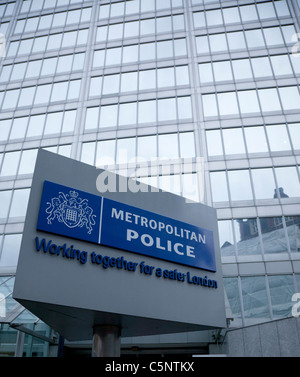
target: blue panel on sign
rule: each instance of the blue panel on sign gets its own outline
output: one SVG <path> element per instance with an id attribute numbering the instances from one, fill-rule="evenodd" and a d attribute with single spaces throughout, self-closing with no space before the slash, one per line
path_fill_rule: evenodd
<path id="1" fill-rule="evenodd" d="M 179 221 L 141 209 L 95 195 L 51 182 L 45 180 L 42 196 L 37 227 L 38 230 L 44 231 L 128 251 L 176 263 L 215 272 L 216 268 L 213 235 L 212 231 Z"/>
<path id="2" fill-rule="evenodd" d="M 98 243 L 100 224 L 100 215 L 102 202 L 102 198 L 98 196 L 47 181 L 45 181 L 42 196 L 38 221 L 37 229 L 44 231 L 62 235 L 95 243 Z"/>
<path id="3" fill-rule="evenodd" d="M 185 265 L 216 272 L 216 266 L 214 249 L 213 232 L 209 230 L 198 227 L 160 215 L 108 199 L 104 199 L 103 206 L 102 226 L 101 235 L 101 244 L 122 249 L 141 254 Z"/>

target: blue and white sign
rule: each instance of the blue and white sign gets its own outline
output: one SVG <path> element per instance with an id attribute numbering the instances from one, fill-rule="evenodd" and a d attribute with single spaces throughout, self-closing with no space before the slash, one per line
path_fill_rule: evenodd
<path id="1" fill-rule="evenodd" d="M 216 272 L 216 266 L 213 235 L 212 231 L 179 221 L 148 211 L 75 189 L 47 181 L 45 181 L 42 195 L 37 228 L 39 230 L 116 248 L 180 264 L 210 271 Z"/>

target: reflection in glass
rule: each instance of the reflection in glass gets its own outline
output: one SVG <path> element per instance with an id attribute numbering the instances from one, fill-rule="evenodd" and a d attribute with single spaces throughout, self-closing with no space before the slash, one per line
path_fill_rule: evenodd
<path id="1" fill-rule="evenodd" d="M 230 307 L 234 320 L 234 324 L 237 324 L 237 319 L 240 319 L 239 323 L 241 320 L 241 308 L 239 292 L 238 279 L 237 277 L 227 277 L 223 279 L 225 291 L 229 302 Z"/>
<path id="2" fill-rule="evenodd" d="M 299 197 L 300 195 L 300 189 L 299 180 L 297 172 L 296 166 L 291 166 L 293 167 L 281 167 L 275 168 L 275 174 L 277 179 L 277 183 L 279 191 L 279 194 L 281 198 L 288 197 Z M 282 188 L 282 190 L 279 189 Z"/>
<path id="3" fill-rule="evenodd" d="M 298 253 L 300 252 L 300 216 L 286 216 L 285 219 L 289 241 L 290 247 L 291 252 Z"/>
<path id="4" fill-rule="evenodd" d="M 273 198 L 275 187 L 276 189 L 272 168 L 266 168 L 264 169 L 253 169 L 251 170 L 252 176 L 255 195 L 256 200 L 257 199 L 269 199 Z"/>
<path id="5" fill-rule="evenodd" d="M 220 220 L 219 222 L 218 220 L 219 239 L 222 257 L 227 256 L 231 256 L 235 254 L 234 242 L 233 235 L 232 223 L 231 220 Z"/>
<path id="6" fill-rule="evenodd" d="M 291 308 L 293 304 L 292 300 L 292 296 L 294 293 L 294 287 L 292 275 L 282 275 L 270 276 L 269 274 L 268 279 L 270 292 L 272 313 L 274 318 L 280 318 L 289 317 L 291 314 Z"/>
<path id="7" fill-rule="evenodd" d="M 261 254 L 261 247 L 259 237 L 257 222 L 256 218 L 251 218 L 249 219 L 240 219 L 234 220 L 234 227 L 237 245 L 237 249 L 238 255 L 254 255 Z"/>
<path id="8" fill-rule="evenodd" d="M 263 276 L 250 276 L 248 277 L 241 277 L 242 290 L 242 294 L 244 310 L 244 315 L 247 323 L 251 323 L 255 322 L 255 319 L 260 320 L 266 320 L 270 319 L 270 315 L 268 305 L 265 277 Z"/>
<path id="9" fill-rule="evenodd" d="M 267 217 L 265 218 L 260 218 L 260 225 L 262 236 L 263 245 L 265 254 L 278 253 L 284 253 L 288 251 L 286 236 L 283 227 L 283 217 Z"/>

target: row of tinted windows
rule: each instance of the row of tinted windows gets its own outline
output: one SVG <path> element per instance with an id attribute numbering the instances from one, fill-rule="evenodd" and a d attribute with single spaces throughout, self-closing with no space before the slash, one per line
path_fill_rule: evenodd
<path id="1" fill-rule="evenodd" d="M 207 117 L 218 116 L 235 116 L 241 114 L 253 114 L 271 112 L 279 112 L 293 110 L 299 110 L 300 106 L 299 86 L 290 86 L 288 87 L 270 88 L 254 90 L 249 90 L 230 92 L 207 94 L 202 96 L 204 116 Z"/>
<path id="2" fill-rule="evenodd" d="M 277 1 L 273 3 L 272 1 L 250 5 L 242 5 L 235 7 L 226 8 L 214 10 L 210 10 L 199 12 L 194 12 L 193 15 L 194 24 L 195 28 L 199 28 L 216 26 L 229 24 L 234 23 L 239 23 L 239 24 L 252 21 L 264 20 L 272 18 L 281 17 L 285 17 L 290 16 L 290 12 L 288 8 L 287 4 L 285 0 Z"/>
<path id="3" fill-rule="evenodd" d="M 300 123 L 287 124 L 289 125 L 282 124 L 263 126 L 258 126 L 239 128 L 233 128 L 213 130 L 206 131 L 207 147 L 209 156 L 225 156 L 239 154 L 254 153 L 281 152 L 283 151 L 300 150 Z"/>
<path id="4" fill-rule="evenodd" d="M 211 186 L 213 202 L 220 202 L 237 201 L 249 200 L 272 199 L 290 197 L 300 197 L 300 187 L 298 171 L 296 166 L 290 166 L 288 167 L 282 167 L 270 168 L 234 170 L 213 172 L 210 173 Z"/>

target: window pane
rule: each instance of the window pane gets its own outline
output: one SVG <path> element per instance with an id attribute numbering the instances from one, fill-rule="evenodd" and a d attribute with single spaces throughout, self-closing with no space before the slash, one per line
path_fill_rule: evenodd
<path id="1" fill-rule="evenodd" d="M 232 62 L 234 74 L 236 80 L 243 79 L 247 79 L 252 78 L 252 73 L 251 68 L 250 61 L 246 59 L 241 59 L 243 60 L 233 60 Z"/>
<path id="2" fill-rule="evenodd" d="M 105 95 L 105 94 L 118 93 L 119 91 L 120 75 L 107 75 L 109 76 L 104 76 L 102 93 Z"/>
<path id="3" fill-rule="evenodd" d="M 300 187 L 299 180 L 296 167 L 283 167 L 281 168 L 275 168 L 275 175 L 276 175 L 279 192 L 280 197 L 282 198 L 286 197 L 285 194 L 289 197 L 299 197 L 300 195 Z"/>
<path id="4" fill-rule="evenodd" d="M 168 134 L 164 135 L 159 135 L 158 138 L 158 142 L 159 158 L 162 159 L 168 159 L 177 158 L 179 157 L 178 148 L 178 139 L 177 134 Z"/>
<path id="5" fill-rule="evenodd" d="M 284 110 L 299 110 L 300 106 L 300 97 L 298 87 L 286 87 L 284 88 L 279 88 L 279 93 L 282 104 Z"/>
<path id="6" fill-rule="evenodd" d="M 137 72 L 132 72 L 128 73 L 123 73 L 121 76 L 121 92 L 137 91 L 137 79 L 138 75 Z"/>
<path id="7" fill-rule="evenodd" d="M 12 193 L 12 191 L 8 190 L 6 191 L 0 191 L 0 200 L 1 204 L 0 209 L 0 220 L 2 217 L 2 219 L 7 217 Z"/>
<path id="8" fill-rule="evenodd" d="M 222 257 L 226 256 L 230 256 L 235 254 L 234 243 L 233 235 L 232 224 L 231 220 L 219 220 L 218 223 L 219 239 Z"/>
<path id="9" fill-rule="evenodd" d="M 117 155 L 116 159 L 117 164 L 129 163 L 135 161 L 136 153 L 136 139 L 134 138 L 125 138 L 123 139 L 118 139 L 117 142 L 117 149 L 116 151 Z"/>
<path id="10" fill-rule="evenodd" d="M 256 199 L 272 199 L 274 196 L 274 191 L 276 194 L 276 187 L 273 174 L 273 170 L 271 168 L 268 168 L 264 169 L 254 169 L 251 171 L 252 175 L 254 190 Z"/>
<path id="11" fill-rule="evenodd" d="M 300 216 L 286 216 L 285 219 L 287 230 L 289 240 L 290 248 L 292 253 L 299 253 L 300 251 Z"/>
<path id="12" fill-rule="evenodd" d="M 0 266 L 7 267 L 16 267 L 18 259 L 20 248 L 22 236 L 21 234 L 13 234 L 9 235 L 5 235 L 4 237 L 4 241 L 0 260 Z"/>
<path id="13" fill-rule="evenodd" d="M 216 95 L 214 94 L 211 94 L 207 95 L 203 95 L 202 98 L 203 104 L 203 108 L 204 116 L 206 117 L 213 116 L 217 116 L 218 114 L 218 110 L 217 106 Z"/>
<path id="14" fill-rule="evenodd" d="M 154 70 L 148 70 L 144 71 L 140 71 L 139 74 L 139 90 L 155 89 L 156 87 L 156 71 Z"/>
<path id="15" fill-rule="evenodd" d="M 109 106 L 102 106 L 100 110 L 100 118 L 99 127 L 113 127 L 117 125 L 118 106 L 116 105 L 111 105 Z"/>
<path id="16" fill-rule="evenodd" d="M 288 126 L 291 137 L 292 142 L 294 150 L 295 149 L 300 149 L 300 124 L 298 123 L 294 123 L 296 124 L 289 124 Z"/>
<path id="17" fill-rule="evenodd" d="M 245 153 L 245 149 L 244 144 L 242 129 L 238 128 L 234 129 L 224 129 L 223 132 L 223 137 L 225 150 L 225 154 L 229 155 L 230 154 L 241 154 Z"/>
<path id="18" fill-rule="evenodd" d="M 286 253 L 288 249 L 287 246 L 287 242 L 285 234 L 283 227 L 283 221 L 282 217 L 272 217 L 268 218 L 260 218 L 260 225 L 262 234 L 262 238 L 264 249 L 264 254 L 277 253 Z"/>
<path id="19" fill-rule="evenodd" d="M 205 63 L 197 65 L 199 69 L 200 81 L 201 83 L 212 82 L 213 80 L 212 64 L 210 63 Z"/>
<path id="20" fill-rule="evenodd" d="M 234 92 L 229 92 L 227 93 L 218 93 L 217 98 L 218 96 L 219 109 L 220 115 L 232 115 L 237 114 L 239 113 L 236 95 Z"/>
<path id="21" fill-rule="evenodd" d="M 30 87 L 28 88 L 23 88 L 21 91 L 21 93 L 18 104 L 19 107 L 24 106 L 28 106 L 32 105 L 36 88 L 34 87 Z"/>
<path id="22" fill-rule="evenodd" d="M 13 196 L 9 217 L 24 217 L 26 214 L 27 206 L 29 197 L 30 189 L 20 189 L 14 191 Z"/>
<path id="23" fill-rule="evenodd" d="M 265 45 L 262 32 L 261 30 L 247 30 L 245 33 L 248 46 L 248 48 L 251 48 L 264 47 Z"/>
<path id="24" fill-rule="evenodd" d="M 220 130 L 213 130 L 211 131 L 207 131 L 206 134 L 207 141 L 208 155 L 211 156 L 218 156 L 223 155 L 223 152 L 222 143 Z"/>
<path id="25" fill-rule="evenodd" d="M 224 278 L 224 286 L 226 293 L 230 306 L 231 311 L 234 319 L 234 324 L 238 324 L 237 323 L 241 324 L 241 319 L 238 320 L 238 318 L 241 318 L 241 308 L 239 290 L 238 282 L 238 278 L 234 277 L 235 278 Z"/>
<path id="26" fill-rule="evenodd" d="M 38 149 L 33 149 L 31 150 L 24 150 L 22 153 L 22 155 L 19 169 L 18 174 L 32 174 L 34 170 Z"/>
<path id="27" fill-rule="evenodd" d="M 246 48 L 246 44 L 243 32 L 230 32 L 232 33 L 227 33 L 228 42 L 229 46 L 229 50 L 235 50 L 244 49 Z M 226 46 L 226 44 L 223 45 Z"/>
<path id="28" fill-rule="evenodd" d="M 238 200 L 251 200 L 253 199 L 250 181 L 249 172 L 248 170 L 238 170 L 234 171 L 228 171 L 228 176 L 231 196 L 231 200 L 235 201 Z"/>
<path id="29" fill-rule="evenodd" d="M 173 86 L 175 85 L 175 81 L 174 68 L 163 68 L 157 70 L 157 82 L 158 88 L 163 87 Z"/>
<path id="30" fill-rule="evenodd" d="M 136 124 L 137 122 L 137 103 L 133 102 L 135 103 L 132 103 L 120 104 L 119 111 L 119 126 Z"/>
<path id="31" fill-rule="evenodd" d="M 291 150 L 291 148 L 287 132 L 286 126 L 284 125 L 277 125 L 275 126 L 270 126 L 266 127 L 268 137 L 271 151 L 286 151 Z"/>
<path id="32" fill-rule="evenodd" d="M 288 55 L 279 55 L 277 56 L 271 56 L 270 58 L 274 72 L 274 73 L 276 76 L 281 75 L 288 75 L 293 73 L 292 70 L 292 68 L 289 60 Z"/>
<path id="33" fill-rule="evenodd" d="M 273 76 L 273 75 L 270 63 L 268 58 L 263 57 L 261 58 L 255 58 L 251 59 L 252 67 L 253 67 L 254 75 L 257 78 L 264 77 Z"/>
<path id="34" fill-rule="evenodd" d="M 196 156 L 195 147 L 195 142 L 194 133 L 192 132 L 184 132 L 186 133 L 181 133 L 179 134 L 180 144 L 180 157 L 183 158 L 187 158 L 194 157 Z"/>
<path id="35" fill-rule="evenodd" d="M 152 135 L 154 136 L 148 136 L 138 137 L 137 161 L 152 161 L 157 159 L 157 139 L 156 135 Z"/>
<path id="36" fill-rule="evenodd" d="M 264 35 L 266 40 L 267 46 L 280 45 L 284 43 L 281 32 L 280 28 L 276 27 L 272 27 L 274 28 L 267 28 L 263 29 Z"/>
<path id="37" fill-rule="evenodd" d="M 40 136 L 42 135 L 45 121 L 45 115 L 34 115 L 36 116 L 31 116 L 30 119 L 29 123 L 26 137 L 31 137 Z"/>
<path id="38" fill-rule="evenodd" d="M 210 174 L 211 186 L 213 201 L 213 202 L 217 202 L 228 201 L 228 196 L 227 183 L 226 176 L 225 172 L 211 172 Z"/>
<path id="39" fill-rule="evenodd" d="M 139 107 L 138 122 L 141 123 L 149 123 L 156 122 L 157 118 L 156 101 L 154 100 L 150 101 L 145 101 L 139 102 Z"/>
<path id="40" fill-rule="evenodd" d="M 214 35 L 210 35 L 209 37 L 210 47 L 212 52 L 217 52 L 227 50 L 227 46 L 225 34 L 216 34 Z M 229 44 L 230 46 L 230 42 L 229 40 Z"/>
<path id="41" fill-rule="evenodd" d="M 5 153 L 2 166 L 1 172 L 1 176 L 11 176 L 16 175 L 18 167 L 21 152 L 17 151 L 15 152 L 9 152 Z"/>
<path id="42" fill-rule="evenodd" d="M 240 91 L 238 92 L 238 96 L 240 107 L 241 113 L 244 114 L 251 113 L 260 112 L 260 110 L 256 92 L 252 90 L 248 90 L 250 91 Z"/>
<path id="43" fill-rule="evenodd" d="M 262 109 L 262 111 L 279 111 L 282 109 L 281 108 L 278 96 L 276 89 L 260 89 L 262 90 L 258 90 L 258 93 Z"/>
<path id="44" fill-rule="evenodd" d="M 12 120 L 8 119 L 10 120 L 1 120 L 0 123 L 0 140 L 3 141 L 7 140 L 9 133 L 12 121 Z"/>
<path id="45" fill-rule="evenodd" d="M 86 114 L 86 116 L 85 129 L 89 129 L 98 128 L 99 109 L 99 107 L 95 107 L 93 108 L 88 108 Z M 100 128 L 102 125 L 100 121 L 100 123 Z"/>
<path id="46" fill-rule="evenodd" d="M 261 254 L 261 247 L 258 235 L 258 229 L 257 222 L 256 218 L 252 218 L 248 219 L 240 219 L 234 220 L 234 227 L 237 246 L 237 251 L 238 255 L 254 255 Z"/>
<path id="47" fill-rule="evenodd" d="M 248 153 L 255 153 L 268 152 L 268 147 L 265 134 L 264 127 L 245 127 L 244 130 L 245 134 Z"/>
<path id="48" fill-rule="evenodd" d="M 175 120 L 176 118 L 176 102 L 175 98 L 172 98 L 168 99 L 158 100 L 158 120 L 161 121 L 166 121 Z"/>
<path id="49" fill-rule="evenodd" d="M 233 79 L 232 74 L 230 63 L 231 62 L 228 61 L 224 62 L 219 62 L 213 63 L 213 69 L 216 82 L 217 81 L 222 81 L 231 80 Z"/>
<path id="50" fill-rule="evenodd" d="M 247 323 L 255 323 L 255 318 L 259 321 L 264 321 L 270 319 L 266 289 L 265 278 L 264 276 L 250 276 L 248 277 L 241 277 L 242 290 L 242 294 L 244 309 L 244 315 Z"/>
<path id="51" fill-rule="evenodd" d="M 82 145 L 81 156 L 80 161 L 86 163 L 90 165 L 94 165 L 94 161 L 96 144 L 95 142 L 91 142 L 89 143 L 83 143 Z"/>
<path id="52" fill-rule="evenodd" d="M 115 164 L 115 147 L 116 141 L 114 140 L 106 140 L 104 141 L 99 141 L 97 145 L 96 164 L 97 168 L 99 166 L 111 165 Z"/>
<path id="53" fill-rule="evenodd" d="M 55 134 L 60 132 L 61 128 L 62 120 L 63 116 L 63 112 L 58 112 L 56 113 L 51 113 L 47 115 L 47 118 L 44 133 L 45 135 L 50 134 Z"/>
<path id="54" fill-rule="evenodd" d="M 294 288 L 293 279 L 291 275 L 279 275 L 277 276 L 268 276 L 271 300 L 271 305 L 274 318 L 290 317 L 291 313 L 291 309 L 293 304 L 292 300 L 292 296 L 294 293 Z"/>
<path id="55" fill-rule="evenodd" d="M 191 97 L 179 97 L 177 98 L 178 114 L 178 119 L 187 119 L 192 118 L 192 112 Z"/>
<path id="56" fill-rule="evenodd" d="M 22 118 L 16 118 L 14 119 L 12 128 L 9 139 L 11 140 L 20 139 L 25 137 L 26 129 L 27 131 L 27 126 L 29 118 L 28 117 L 24 117 Z"/>

